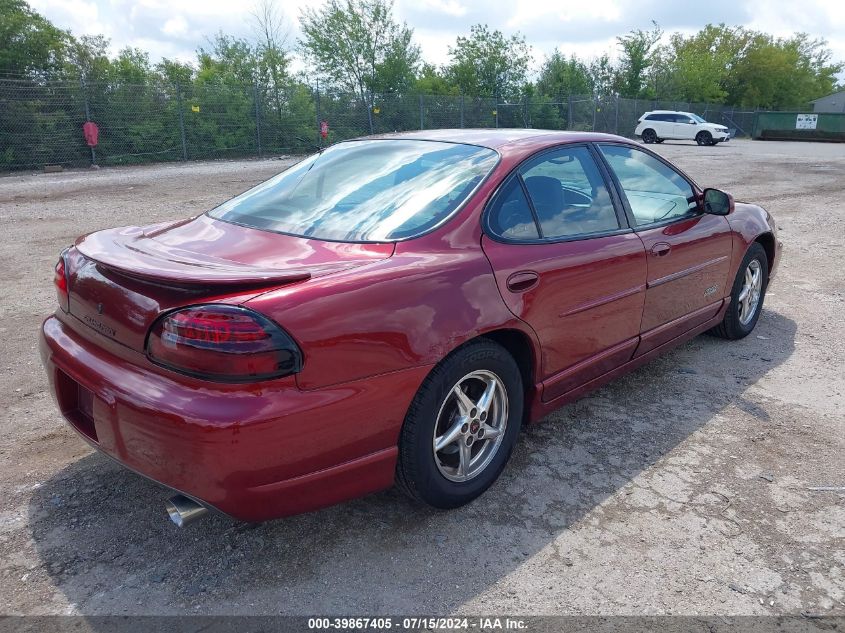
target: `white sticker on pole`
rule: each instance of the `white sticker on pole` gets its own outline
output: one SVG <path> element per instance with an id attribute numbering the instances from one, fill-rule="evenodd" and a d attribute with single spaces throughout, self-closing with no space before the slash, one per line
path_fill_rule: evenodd
<path id="1" fill-rule="evenodd" d="M 818 114 L 798 114 L 796 120 L 796 129 L 800 129 L 815 130 L 817 125 Z"/>

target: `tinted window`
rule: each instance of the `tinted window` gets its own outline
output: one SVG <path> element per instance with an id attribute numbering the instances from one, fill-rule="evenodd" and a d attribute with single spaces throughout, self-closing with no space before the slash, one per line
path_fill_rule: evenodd
<path id="1" fill-rule="evenodd" d="M 211 211 L 212 217 L 253 227 L 313 238 L 347 241 L 389 241 L 417 235 L 439 224 L 457 208 L 497 163 L 497 155 L 493 150 L 475 146 L 437 142 L 392 139 L 345 142 L 331 147 Z"/>
<path id="2" fill-rule="evenodd" d="M 619 225 L 612 202 L 600 172 L 589 150 L 584 147 L 570 147 L 551 152 L 520 170 L 540 225 L 543 238 L 558 238 L 618 229 Z"/>
<path id="3" fill-rule="evenodd" d="M 489 224 L 492 231 L 497 235 L 516 240 L 535 240 L 539 238 L 537 227 L 532 215 L 530 207 L 518 178 L 512 178 L 504 187 L 494 203 L 489 216 Z"/>
<path id="4" fill-rule="evenodd" d="M 618 179 L 627 198 L 637 225 L 649 224 L 683 216 L 697 209 L 691 185 L 680 175 L 661 161 L 638 149 L 621 146 L 601 145 L 601 149 Z"/>

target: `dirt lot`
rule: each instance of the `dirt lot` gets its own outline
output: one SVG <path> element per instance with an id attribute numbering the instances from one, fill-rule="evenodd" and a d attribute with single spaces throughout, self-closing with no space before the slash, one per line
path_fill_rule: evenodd
<path id="1" fill-rule="evenodd" d="M 109 614 L 234 613 L 290 614 L 333 613 L 706 614 L 845 614 L 845 327 L 845 145 L 737 141 L 707 149 L 683 143 L 656 146 L 700 181 L 766 206 L 779 220 L 785 245 L 783 262 L 756 332 L 737 344 L 704 336 L 561 411 L 524 434 L 502 479 L 479 501 L 448 514 L 416 507 L 393 490 L 312 514 L 255 526 L 212 517 L 182 532 L 165 519 L 165 491 L 95 454 L 64 425 L 50 398 L 37 354 L 37 327 L 56 304 L 50 275 L 58 252 L 78 234 L 105 227 L 178 218 L 204 210 L 282 169 L 279 160 L 174 165 L 0 178 L 0 486 L 0 612 Z"/>

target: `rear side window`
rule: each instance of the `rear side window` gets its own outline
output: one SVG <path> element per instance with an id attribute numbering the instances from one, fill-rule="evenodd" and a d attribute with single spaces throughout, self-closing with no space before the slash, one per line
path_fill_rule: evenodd
<path id="1" fill-rule="evenodd" d="M 619 223 L 610 197 L 601 174 L 589 150 L 585 147 L 570 147 L 557 150 L 545 155 L 520 170 L 521 174 L 538 219 L 543 237 L 553 239 L 614 230 L 619 229 Z"/>
<path id="2" fill-rule="evenodd" d="M 502 190 L 493 206 L 489 215 L 489 227 L 496 235 L 513 240 L 535 240 L 540 238 L 528 201 L 518 178 L 511 178 Z"/>

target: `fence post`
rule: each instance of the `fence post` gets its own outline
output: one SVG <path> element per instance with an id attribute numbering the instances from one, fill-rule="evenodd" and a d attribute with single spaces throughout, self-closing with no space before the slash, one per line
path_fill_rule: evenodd
<path id="1" fill-rule="evenodd" d="M 260 109 L 258 97 L 258 91 L 257 82 L 254 81 L 253 86 L 256 129 L 256 133 L 257 149 L 259 158 L 263 158 L 262 154 L 261 137 L 260 114 Z"/>
<path id="2" fill-rule="evenodd" d="M 593 116 L 591 132 L 595 132 L 597 116 L 598 104 L 598 100 L 596 95 L 593 95 L 592 99 L 593 103 Z"/>
<path id="3" fill-rule="evenodd" d="M 619 135 L 619 102 L 620 98 L 617 92 L 615 102 L 615 134 Z"/>
<path id="4" fill-rule="evenodd" d="M 179 124 L 181 140 L 183 159 L 184 161 L 188 161 L 184 117 L 183 98 L 182 96 L 181 83 L 177 81 L 176 85 L 177 93 L 177 102 L 179 118 Z"/>
<path id="5" fill-rule="evenodd" d="M 567 98 L 568 106 L 567 121 L 567 125 L 566 130 L 573 130 L 573 105 L 572 96 L 570 93 Z"/>
<path id="6" fill-rule="evenodd" d="M 461 93 L 460 98 L 460 128 L 464 128 L 464 97 L 463 93 Z"/>
<path id="7" fill-rule="evenodd" d="M 423 95 L 421 92 L 419 95 L 419 129 L 422 130 L 424 129 L 424 100 Z"/>
<path id="8" fill-rule="evenodd" d="M 80 79 L 83 96 L 86 122 L 91 121 L 89 103 L 87 89 L 87 84 L 83 75 Z M 94 146 L 90 146 L 91 158 L 91 164 L 92 166 L 96 165 L 96 155 Z"/>
<path id="9" fill-rule="evenodd" d="M 323 141 L 321 133 L 321 105 L 320 98 L 319 79 L 316 80 L 315 99 L 316 125 L 316 131 L 317 147 L 322 147 Z"/>
<path id="10" fill-rule="evenodd" d="M 528 118 L 527 113 L 528 113 L 527 106 L 527 95 L 524 94 L 522 98 L 522 108 L 523 128 L 529 128 L 528 122 Z"/>

